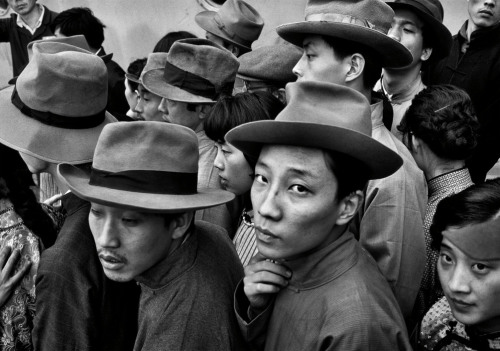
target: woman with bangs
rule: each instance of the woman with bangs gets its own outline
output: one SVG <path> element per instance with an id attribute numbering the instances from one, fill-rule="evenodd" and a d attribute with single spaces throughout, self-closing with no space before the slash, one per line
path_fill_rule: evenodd
<path id="1" fill-rule="evenodd" d="M 261 91 L 252 93 L 248 92 L 236 94 L 236 95 L 222 98 L 214 105 L 204 123 L 205 132 L 208 137 L 215 141 L 218 148 L 217 156 L 214 161 L 214 166 L 219 170 L 219 177 L 222 188 L 233 193 L 238 197 L 244 209 L 240 217 L 236 233 L 229 233 L 233 240 L 239 257 L 244 267 L 248 264 L 251 258 L 257 253 L 252 205 L 250 199 L 250 190 L 253 182 L 255 161 L 249 158 L 236 148 L 225 141 L 224 137 L 227 132 L 238 125 L 255 121 L 274 119 L 284 106 L 280 101 L 270 93 Z"/>

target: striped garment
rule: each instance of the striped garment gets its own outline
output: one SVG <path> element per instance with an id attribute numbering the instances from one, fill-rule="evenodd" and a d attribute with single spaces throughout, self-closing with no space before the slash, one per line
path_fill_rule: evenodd
<path id="1" fill-rule="evenodd" d="M 242 214 L 240 224 L 238 228 L 235 236 L 233 242 L 236 248 L 237 253 L 244 267 L 248 265 L 251 258 L 258 252 L 256 242 L 255 230 L 253 222 L 253 210 L 247 212 L 244 210 Z"/>

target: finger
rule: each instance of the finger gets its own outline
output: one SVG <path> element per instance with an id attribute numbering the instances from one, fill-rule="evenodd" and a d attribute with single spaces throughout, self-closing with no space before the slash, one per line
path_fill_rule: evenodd
<path id="1" fill-rule="evenodd" d="M 249 276 L 245 276 L 243 280 L 244 284 L 246 285 L 262 283 L 275 285 L 280 287 L 284 287 L 288 285 L 288 279 L 280 275 L 265 271 L 261 271 L 256 273 Z"/>
<path id="2" fill-rule="evenodd" d="M 254 274 L 261 271 L 267 271 L 281 276 L 288 279 L 292 276 L 292 272 L 286 266 L 267 260 L 259 261 L 252 264 L 247 265 L 244 270 L 246 276 Z"/>
<path id="3" fill-rule="evenodd" d="M 27 261 L 20 270 L 9 279 L 9 283 L 13 286 L 17 286 L 17 285 L 22 279 L 29 270 L 32 264 L 31 261 Z"/>
<path id="4" fill-rule="evenodd" d="M 3 268 L 5 264 L 10 256 L 11 252 L 11 247 L 7 245 L 0 250 L 0 269 Z"/>
<path id="5" fill-rule="evenodd" d="M 264 256 L 259 252 L 258 252 L 250 259 L 249 264 L 251 264 L 266 260 L 267 258 Z"/>
<path id="6" fill-rule="evenodd" d="M 281 288 L 275 285 L 262 283 L 258 283 L 258 284 L 245 285 L 244 290 L 245 294 L 248 296 L 253 296 L 261 294 L 274 294 L 280 291 L 282 289 Z"/>
<path id="7" fill-rule="evenodd" d="M 13 273 L 15 267 L 20 257 L 21 257 L 20 252 L 18 249 L 14 249 L 2 270 L 2 276 L 6 277 L 10 277 Z"/>
<path id="8" fill-rule="evenodd" d="M 63 196 L 63 194 L 57 194 L 45 200 L 43 203 L 50 206 L 54 204 L 56 202 L 60 200 Z"/>

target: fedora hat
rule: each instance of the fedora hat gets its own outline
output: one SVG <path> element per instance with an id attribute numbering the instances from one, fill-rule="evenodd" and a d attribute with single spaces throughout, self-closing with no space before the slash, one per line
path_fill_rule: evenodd
<path id="1" fill-rule="evenodd" d="M 328 36 L 355 42 L 371 49 L 378 55 L 382 67 L 403 67 L 409 65 L 412 61 L 412 55 L 402 44 L 387 36 L 395 12 L 382 0 L 309 0 L 305 10 L 305 21 L 279 25 L 276 30 L 283 39 L 302 47 L 304 38 L 311 35 L 319 35 Z"/>
<path id="2" fill-rule="evenodd" d="M 386 3 L 393 9 L 407 9 L 413 12 L 423 21 L 425 26 L 429 29 L 426 40 L 430 42 L 433 49 L 432 57 L 436 59 L 448 56 L 452 45 L 452 36 L 449 30 L 443 24 L 444 10 L 442 5 L 439 0 L 397 0 Z"/>
<path id="3" fill-rule="evenodd" d="M 33 57 L 18 78 L 15 86 L 0 91 L 0 142 L 12 148 L 40 159 L 54 163 L 84 163 L 91 162 L 94 149 L 99 135 L 104 125 L 116 121 L 114 117 L 105 111 L 107 100 L 107 69 L 101 58 L 87 51 L 65 43 L 47 41 L 43 41 L 32 45 Z"/>
<path id="4" fill-rule="evenodd" d="M 287 83 L 295 81 L 297 78 L 292 71 L 293 67 L 297 64 L 303 54 L 303 50 L 294 45 L 287 43 L 280 43 L 278 44 L 260 47 L 239 57 L 238 60 L 240 64 L 238 71 L 237 77 L 249 81 L 259 81 L 271 83 L 280 87 L 284 87 Z"/>
<path id="5" fill-rule="evenodd" d="M 260 15 L 252 6 L 241 0 L 228 0 L 223 5 L 218 12 L 210 11 L 203 11 L 195 16 L 196 23 L 204 30 L 247 50 L 251 50 L 252 43 L 259 38 L 264 25 L 264 21 Z"/>
<path id="6" fill-rule="evenodd" d="M 169 51 L 165 65 L 161 69 L 144 70 L 141 79 L 143 85 L 150 91 L 155 94 L 171 100 L 192 103 L 215 103 L 221 94 L 231 95 L 239 64 L 236 58 L 231 53 L 220 46 L 206 39 L 193 38 L 176 41 Z"/>
<path id="7" fill-rule="evenodd" d="M 219 189 L 197 189 L 197 178 L 199 153 L 197 136 L 191 129 L 178 125 L 159 122 L 122 122 L 113 123 L 104 128 L 96 146 L 91 172 L 86 171 L 79 167 L 68 164 L 58 165 L 58 173 L 76 195 L 86 200 L 110 206 L 125 207 L 146 212 L 175 213 L 211 207 L 228 202 L 235 197 L 232 193 Z"/>
<path id="8" fill-rule="evenodd" d="M 308 81 L 304 82 L 289 83 L 286 87 L 286 92 L 288 104 L 274 120 L 269 120 L 252 122 L 235 127 L 226 134 L 225 139 L 250 157 L 257 158 L 263 145 L 271 144 L 299 146 L 323 149 L 338 152 L 357 160 L 364 165 L 367 170 L 367 178 L 374 179 L 386 177 L 393 173 L 402 165 L 403 161 L 399 155 L 371 137 L 371 112 L 369 103 L 363 95 L 353 89 L 330 83 Z"/>
<path id="9" fill-rule="evenodd" d="M 136 82 L 144 85 L 142 82 L 145 73 L 152 70 L 157 69 L 162 69 L 164 68 L 167 61 L 168 54 L 166 53 L 150 53 L 147 58 L 146 64 L 145 65 L 138 80 Z"/>

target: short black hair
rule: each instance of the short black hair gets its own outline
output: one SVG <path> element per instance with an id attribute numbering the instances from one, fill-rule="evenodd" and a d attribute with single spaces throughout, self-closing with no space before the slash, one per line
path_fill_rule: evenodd
<path id="1" fill-rule="evenodd" d="M 198 38 L 193 34 L 186 31 L 177 31 L 175 32 L 169 32 L 158 41 L 153 50 L 153 53 L 168 53 L 170 49 L 174 42 L 180 40 L 185 39 Z"/>
<path id="2" fill-rule="evenodd" d="M 128 73 L 135 76 L 135 77 L 139 78 L 146 64 L 147 60 L 147 58 L 140 58 L 142 59 L 137 59 L 131 62 L 128 67 L 127 69 L 127 73 Z M 130 80 L 127 80 L 128 83 L 131 90 L 134 91 L 138 89 L 138 87 L 139 83 L 134 82 Z"/>
<path id="3" fill-rule="evenodd" d="M 472 154 L 477 144 L 479 125 L 470 97 L 464 90 L 452 85 L 434 85 L 426 88 L 416 95 L 397 129 L 403 134 L 403 138 L 411 151 L 411 134 L 424 141 L 429 148 L 440 158 L 451 160 L 465 160 Z"/>
<path id="4" fill-rule="evenodd" d="M 441 200 L 437 207 L 430 230 L 432 241 L 432 246 L 435 250 L 439 250 L 443 237 L 441 233 L 450 227 L 461 228 L 470 225 L 483 223 L 493 219 L 500 213 L 500 178 L 488 180 L 483 183 L 474 185 L 458 193 Z"/>
<path id="5" fill-rule="evenodd" d="M 368 172 L 367 168 L 361 162 L 354 158 L 341 153 L 327 150 L 323 150 L 326 163 L 335 176 L 338 183 L 337 200 L 340 201 L 357 190 L 364 191 L 369 180 L 367 176 Z"/>
<path id="6" fill-rule="evenodd" d="M 57 28 L 59 28 L 61 34 L 66 36 L 83 35 L 91 48 L 98 49 L 101 47 L 104 40 L 104 30 L 105 26 L 99 19 L 95 17 L 90 9 L 86 7 L 74 7 L 59 13 L 55 18 L 51 25 L 51 28 L 54 33 Z"/>
<path id="7" fill-rule="evenodd" d="M 211 139 L 217 142 L 223 143 L 225 134 L 230 130 L 239 125 L 249 122 L 261 120 L 274 119 L 284 107 L 283 103 L 268 91 L 260 91 L 256 92 L 247 92 L 239 93 L 233 96 L 227 96 L 220 98 L 212 108 L 204 122 L 204 129 L 207 136 Z"/>
<path id="8" fill-rule="evenodd" d="M 363 84 L 366 89 L 372 89 L 380 78 L 382 71 L 382 64 L 378 54 L 370 48 L 364 45 L 352 41 L 328 36 L 321 36 L 325 43 L 332 48 L 334 53 L 338 59 L 343 59 L 356 53 L 361 54 L 365 60 L 365 64 L 363 72 Z"/>

